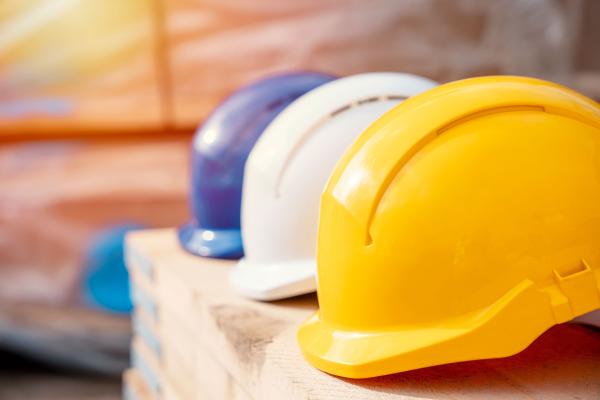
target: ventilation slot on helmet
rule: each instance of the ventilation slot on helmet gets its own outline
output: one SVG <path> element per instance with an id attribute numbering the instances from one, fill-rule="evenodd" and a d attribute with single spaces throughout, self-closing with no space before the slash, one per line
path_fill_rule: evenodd
<path id="1" fill-rule="evenodd" d="M 375 102 L 380 101 L 381 99 L 381 97 L 369 97 L 371 98 L 367 98 L 357 101 L 356 104 L 359 105 Z"/>
<path id="2" fill-rule="evenodd" d="M 558 301 L 555 307 L 555 313 L 557 316 L 557 321 L 564 321 L 591 311 L 595 308 L 600 307 L 600 290 L 593 270 L 586 260 L 581 260 L 576 266 L 560 270 L 554 269 L 554 277 L 560 291 L 565 297 L 563 301 Z"/>
<path id="3" fill-rule="evenodd" d="M 356 107 L 367 104 L 372 103 L 388 101 L 401 101 L 407 99 L 407 96 L 393 95 L 383 95 L 381 96 L 368 97 L 366 98 L 357 100 L 342 106 L 329 113 L 329 114 L 320 119 L 302 134 L 302 135 L 292 148 L 284 162 L 275 183 L 275 197 L 280 198 L 280 187 L 287 168 L 298 152 L 304 145 L 309 138 L 323 125 L 333 118 Z"/>
<path id="4" fill-rule="evenodd" d="M 465 115 L 454 120 L 448 123 L 436 131 L 438 136 L 454 127 L 465 123 L 466 122 L 485 116 L 499 113 L 521 111 L 530 111 L 545 112 L 545 108 L 543 106 L 533 105 L 517 105 L 511 106 L 496 107 L 489 109 L 483 110 Z"/>
<path id="5" fill-rule="evenodd" d="M 560 279 L 567 279 L 572 276 L 585 271 L 590 270 L 590 268 L 584 260 L 580 260 L 576 265 L 566 266 L 559 268 L 555 269 L 556 276 Z"/>
<path id="6" fill-rule="evenodd" d="M 475 119 L 488 115 L 506 112 L 527 111 L 547 112 L 543 106 L 535 105 L 516 105 L 514 106 L 507 106 L 495 107 L 474 112 L 464 115 L 447 123 L 436 130 L 431 131 L 422 136 L 420 140 L 414 144 L 410 150 L 402 157 L 398 161 L 390 170 L 380 187 L 379 191 L 375 195 L 374 200 L 366 222 L 366 230 L 365 245 L 371 244 L 372 240 L 370 232 L 372 221 L 382 199 L 395 177 L 406 164 L 424 147 L 438 136 L 454 127 Z"/>

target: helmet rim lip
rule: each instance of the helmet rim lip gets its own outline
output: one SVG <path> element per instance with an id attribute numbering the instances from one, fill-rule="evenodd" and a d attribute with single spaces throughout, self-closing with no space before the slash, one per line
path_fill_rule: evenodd
<path id="1" fill-rule="evenodd" d="M 270 261 L 253 261 L 243 257 L 230 271 L 229 280 L 234 289 L 241 295 L 254 300 L 269 301 L 279 300 L 311 293 L 316 291 L 316 260 L 312 258 L 304 258 Z"/>
<path id="2" fill-rule="evenodd" d="M 468 330 L 452 332 L 447 332 L 436 340 L 420 343 L 414 343 L 405 348 L 402 343 L 414 341 L 414 337 L 420 333 L 427 337 L 427 332 L 436 328 L 408 329 L 393 329 L 381 331 L 355 331 L 332 325 L 322 320 L 318 310 L 300 326 L 296 334 L 296 339 L 304 357 L 311 365 L 324 372 L 345 378 L 356 379 L 362 379 L 390 375 L 449 364 L 486 359 L 507 357 L 519 353 L 551 326 L 546 327 L 539 332 L 526 332 L 526 336 L 531 336 L 526 345 L 522 345 L 516 350 L 504 352 L 500 355 L 487 355 L 482 352 L 478 357 L 469 356 L 461 357 L 444 354 L 440 357 L 428 355 L 430 350 L 434 349 L 445 342 L 450 342 L 470 332 Z M 376 356 L 369 359 L 359 360 L 352 356 L 348 356 L 342 348 L 356 350 L 356 347 L 372 349 L 376 347 L 381 347 L 385 349 Z M 325 351 L 316 343 L 328 340 L 331 344 L 329 349 Z M 399 345 L 389 345 L 392 340 Z M 420 354 L 426 355 L 421 359 Z"/>
<path id="3" fill-rule="evenodd" d="M 177 235 L 181 246 L 184 250 L 196 256 L 212 258 L 237 260 L 243 256 L 243 247 L 242 243 L 241 232 L 239 228 L 214 229 L 206 228 L 202 228 L 192 221 L 179 227 L 177 231 Z"/>
<path id="4" fill-rule="evenodd" d="M 297 330 L 297 341 L 305 358 L 314 366 L 327 373 L 348 378 L 359 379 L 400 373 L 423 368 L 466 361 L 507 357 L 519 353 L 550 328 L 559 323 L 551 302 L 548 289 L 538 287 L 528 278 L 511 289 L 489 306 L 439 323 L 422 325 L 410 324 L 384 327 L 370 326 L 347 326 L 323 317 L 320 310 L 306 320 Z M 498 334 L 511 331 L 512 335 Z"/>

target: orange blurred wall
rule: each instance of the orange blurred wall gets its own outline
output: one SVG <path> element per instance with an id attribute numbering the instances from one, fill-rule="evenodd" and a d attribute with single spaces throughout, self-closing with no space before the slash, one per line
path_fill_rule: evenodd
<path id="1" fill-rule="evenodd" d="M 0 132 L 5 135 L 77 132 L 81 131 L 136 130 L 157 129 L 165 123 L 161 105 L 159 76 L 155 46 L 157 33 L 150 0 L 38 0 L 34 1 L 4 0 L 0 4 Z"/>
<path id="2" fill-rule="evenodd" d="M 505 73 L 532 75 L 569 84 L 578 34 L 582 2 L 545 2 L 532 9 L 527 2 L 485 2 L 463 0 L 211 0 L 1 0 L 0 5 L 0 136 L 25 137 L 96 133 L 140 133 L 152 131 L 192 130 L 226 96 L 238 87 L 267 74 L 293 69 L 310 69 L 342 75 L 375 70 L 398 70 L 420 74 L 441 81 L 476 75 Z"/>

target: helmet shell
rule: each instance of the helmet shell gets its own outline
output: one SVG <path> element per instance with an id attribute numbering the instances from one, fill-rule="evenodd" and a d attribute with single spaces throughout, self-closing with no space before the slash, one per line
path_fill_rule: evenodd
<path id="1" fill-rule="evenodd" d="M 308 91 L 333 79 L 331 75 L 309 72 L 297 72 L 269 77 L 241 89 L 233 94 L 219 106 L 215 110 L 197 131 L 192 144 L 192 158 L 190 199 L 192 218 L 190 222 L 179 229 L 179 239 L 184 249 L 196 255 L 220 258 L 240 258 L 243 254 L 243 250 L 240 231 L 240 207 L 244 165 L 251 149 L 268 124 L 289 104 Z"/>
<path id="2" fill-rule="evenodd" d="M 242 209 L 242 228 L 245 256 L 231 273 L 231 282 L 242 295 L 261 300 L 273 300 L 315 291 L 316 260 L 315 255 L 320 195 L 330 174 L 339 158 L 361 132 L 380 116 L 406 98 L 434 87 L 436 83 L 424 78 L 408 74 L 384 72 L 362 74 L 341 78 L 312 90 L 295 101 L 273 120 L 252 150 L 245 169 Z"/>
<path id="3" fill-rule="evenodd" d="M 83 277 L 83 291 L 85 300 L 90 304 L 105 311 L 116 313 L 130 313 L 133 307 L 130 295 L 129 277 L 125 262 L 124 247 L 124 242 L 126 234 L 134 230 L 144 229 L 142 225 L 131 223 L 124 223 L 106 229 L 95 235 L 86 254 L 85 261 L 85 271 Z"/>
<path id="4" fill-rule="evenodd" d="M 372 377 L 446 363 L 507 356 L 521 351 L 551 326 L 600 308 L 600 109 L 595 102 L 559 85 L 534 79 L 514 77 L 490 77 L 465 80 L 444 85 L 404 102 L 371 125 L 342 157 L 331 176 L 321 200 L 317 253 L 319 312 L 300 327 L 298 338 L 305 356 L 314 366 L 333 374 L 355 378 Z"/>

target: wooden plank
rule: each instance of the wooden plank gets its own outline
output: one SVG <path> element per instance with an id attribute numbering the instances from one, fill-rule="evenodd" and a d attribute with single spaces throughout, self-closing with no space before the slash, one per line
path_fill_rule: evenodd
<path id="1" fill-rule="evenodd" d="M 131 359 L 132 367 L 138 371 L 143 378 L 148 388 L 154 393 L 160 396 L 162 391 L 162 383 L 164 379 L 162 375 L 158 360 L 155 357 L 145 344 L 141 338 L 134 337 L 132 341 L 131 352 Z"/>
<path id="2" fill-rule="evenodd" d="M 180 324 L 177 320 L 164 318 L 161 324 L 155 328 L 159 331 L 157 335 L 160 339 L 162 351 L 160 362 L 163 374 L 173 383 L 173 387 L 183 400 L 187 398 L 220 400 L 225 399 L 246 400 L 251 399 L 228 372 L 214 358 L 201 342 L 197 341 L 195 332 L 186 332 L 185 324 Z M 163 316 L 175 316 L 169 310 L 165 310 Z"/>
<path id="3" fill-rule="evenodd" d="M 165 400 L 172 400 L 193 399 L 187 393 L 182 395 L 176 390 L 169 376 L 164 371 L 158 359 L 140 338 L 134 338 L 132 341 L 132 363 L 133 367 L 141 376 L 149 389 L 156 394 L 157 398 Z"/>
<path id="4" fill-rule="evenodd" d="M 130 273 L 139 281 L 145 281 L 139 275 L 146 277 L 149 285 L 152 285 L 155 279 L 154 264 L 154 259 L 160 254 L 164 252 L 171 253 L 178 245 L 176 235 L 163 235 L 157 237 L 142 247 L 135 245 L 138 235 L 128 235 L 126 239 L 125 252 L 126 263 Z M 158 232 L 162 230 L 153 230 L 153 232 Z"/>
<path id="5" fill-rule="evenodd" d="M 199 343 L 194 348 L 198 363 L 195 373 L 195 384 L 197 385 L 199 394 L 203 395 L 202 399 L 217 400 L 251 400 L 252 398 L 233 376 L 217 361 L 210 349 L 206 348 L 204 344 Z"/>
<path id="6" fill-rule="evenodd" d="M 134 233 L 128 243 L 141 253 L 156 246 L 162 249 L 153 259 L 157 274 L 169 275 L 173 284 L 161 289 L 161 301 L 178 307 L 179 314 L 185 315 L 186 320 L 195 319 L 195 340 L 189 345 L 195 347 L 199 365 L 221 366 L 250 397 L 256 399 L 417 399 L 457 399 L 504 398 L 519 399 L 600 398 L 600 335 L 594 329 L 574 324 L 564 324 L 551 329 L 522 353 L 509 358 L 466 362 L 434 367 L 378 378 L 362 380 L 341 379 L 316 370 L 303 360 L 295 338 L 295 333 L 299 324 L 317 309 L 316 295 L 309 295 L 273 303 L 263 303 L 246 300 L 235 295 L 228 285 L 227 276 L 233 263 L 199 258 L 187 254 L 174 244 L 172 229 Z M 224 382 L 214 381 L 223 387 Z"/>
<path id="7" fill-rule="evenodd" d="M 196 339 L 197 333 L 193 330 L 194 324 L 188 320 L 177 320 L 177 314 L 171 310 L 171 302 L 156 297 L 154 301 L 161 304 L 161 321 L 156 321 L 142 308 L 137 308 L 133 316 L 135 333 L 139 338 L 145 342 L 148 348 L 157 347 L 154 343 L 158 341 L 159 350 L 153 350 L 158 359 L 164 374 L 172 379 L 174 388 L 186 385 L 193 385 L 191 389 L 175 390 L 180 393 L 194 391 L 195 398 L 220 400 L 224 399 L 245 400 L 251 399 L 233 378 Z M 132 264 L 131 267 L 134 271 L 134 276 L 146 281 L 146 276 L 139 274 L 135 274 L 136 266 Z M 146 286 L 148 282 L 134 281 L 134 285 Z M 160 279 L 161 283 L 165 281 Z"/>
<path id="8" fill-rule="evenodd" d="M 129 369 L 125 371 L 123 378 L 124 383 L 123 392 L 123 396 L 124 400 L 157 400 L 158 398 L 157 394 L 151 391 L 147 386 L 144 380 L 137 370 L 133 369 Z"/>
<path id="9" fill-rule="evenodd" d="M 153 294 L 154 290 L 146 285 L 140 280 L 136 280 L 135 278 L 131 280 L 131 290 L 132 300 L 136 309 L 143 310 L 146 315 L 150 318 L 153 323 L 157 323 L 160 318 L 159 313 L 160 315 L 158 304 Z"/>
<path id="10" fill-rule="evenodd" d="M 137 304 L 132 318 L 135 337 L 134 342 L 143 342 L 145 351 L 151 353 L 152 357 L 150 361 L 138 359 L 140 350 L 134 347 L 133 360 L 142 364 L 139 369 L 149 375 L 149 379 L 159 388 L 165 378 L 172 382 L 172 386 L 178 397 L 185 398 L 194 398 L 196 390 L 194 383 L 194 365 L 196 361 L 194 353 L 184 346 L 192 344 L 193 333 L 185 331 L 185 326 L 173 319 L 173 314 L 165 305 L 160 308 L 160 322 L 149 312 L 147 307 L 142 307 Z M 133 286 L 143 286 L 142 282 L 134 281 Z M 152 298 L 152 301 L 158 303 L 158 299 Z M 182 336 L 181 332 L 187 332 Z"/>
<path id="11" fill-rule="evenodd" d="M 196 358 L 194 352 L 194 335 L 190 332 L 185 332 L 185 327 L 169 318 L 174 314 L 168 310 L 164 310 L 162 314 L 163 318 L 157 327 L 161 344 L 161 356 L 160 363 L 163 373 L 172 384 L 173 387 L 182 399 L 189 399 L 198 398 L 198 389 L 194 382 L 196 363 Z"/>
<path id="12" fill-rule="evenodd" d="M 192 328 L 193 324 L 177 318 L 177 303 L 173 306 L 160 300 L 160 289 L 166 284 L 158 285 L 158 282 L 169 282 L 170 274 L 157 274 L 153 266 L 153 251 L 160 251 L 158 247 L 153 247 L 153 250 L 143 254 L 138 254 L 135 249 L 129 248 L 127 262 L 132 281 L 132 289 L 136 310 L 133 320 L 136 333 L 154 353 L 163 372 L 172 381 L 174 389 L 183 398 L 194 397 L 196 392 L 194 384 L 195 359 L 194 352 L 189 350 L 189 344 L 193 343 L 194 335 Z M 177 287 L 175 291 L 185 294 L 185 288 Z M 182 296 L 176 296 L 177 300 Z"/>
<path id="13" fill-rule="evenodd" d="M 161 338 L 158 334 L 158 330 L 152 318 L 147 316 L 143 309 L 136 308 L 132 316 L 133 333 L 135 337 L 139 337 L 159 360 L 161 359 L 162 355 Z"/>

